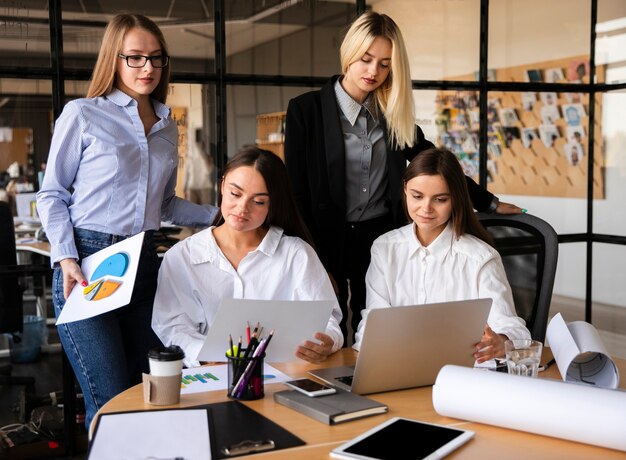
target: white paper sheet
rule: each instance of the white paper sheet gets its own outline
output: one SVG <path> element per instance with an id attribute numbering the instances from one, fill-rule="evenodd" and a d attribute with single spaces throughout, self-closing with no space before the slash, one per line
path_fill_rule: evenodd
<path id="1" fill-rule="evenodd" d="M 511 375 L 485 370 L 446 365 L 442 368 L 433 387 L 433 406 L 440 415 L 540 434 L 626 451 L 626 392 L 552 380 Z"/>
<path id="2" fill-rule="evenodd" d="M 571 322 L 567 324 L 559 313 L 552 318 L 547 328 L 546 337 L 561 375 L 564 381 L 585 383 L 607 388 L 617 388 L 619 384 L 619 373 L 600 337 L 594 326 L 584 321 Z"/>
<path id="3" fill-rule="evenodd" d="M 90 286 L 86 288 L 77 284 L 70 294 L 57 320 L 56 325 L 90 318 L 127 305 L 130 301 L 135 281 L 144 236 L 144 232 L 110 246 L 84 259 L 81 264 L 82 272 Z M 107 261 L 114 260 L 110 257 L 122 257 L 126 259 L 126 267 L 121 277 L 118 265 L 107 268 Z M 90 299 L 85 295 L 88 289 L 90 294 L 99 292 L 101 296 Z M 89 290 L 94 286 L 97 291 Z M 105 283 L 99 286 L 99 282 Z"/>
<path id="4" fill-rule="evenodd" d="M 88 460 L 96 460 L 145 459 L 149 458 L 168 459 L 182 458 L 186 460 L 211 460 L 211 454 L 207 409 L 189 409 L 187 410 L 171 410 L 136 412 L 116 414 L 105 414 L 101 416 L 90 450 Z"/>
<path id="5" fill-rule="evenodd" d="M 210 327 L 204 344 L 197 357 L 198 361 L 225 361 L 225 352 L 228 347 L 228 336 L 237 337 L 241 336 L 245 338 L 246 320 L 253 327 L 258 323 L 263 326 L 265 335 L 274 329 L 274 335 L 266 351 L 265 362 L 281 362 L 294 360 L 297 346 L 305 340 L 314 340 L 315 332 L 324 332 L 330 317 L 332 308 L 332 301 L 289 301 L 234 299 L 224 299 Z"/>
<path id="6" fill-rule="evenodd" d="M 226 364 L 221 365 L 203 366 L 183 369 L 182 374 L 181 395 L 197 393 L 218 390 L 226 390 L 228 385 L 227 381 L 228 377 L 228 369 Z M 264 375 L 264 384 L 278 383 L 293 379 L 292 378 L 264 362 L 263 376 Z"/>

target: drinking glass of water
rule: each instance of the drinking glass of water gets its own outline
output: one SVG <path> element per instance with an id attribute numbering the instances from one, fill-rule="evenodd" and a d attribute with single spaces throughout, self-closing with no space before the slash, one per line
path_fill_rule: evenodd
<path id="1" fill-rule="evenodd" d="M 506 360 L 508 368 L 508 373 L 517 375 L 533 377 L 537 376 L 542 350 L 542 343 L 538 341 L 527 339 L 517 339 L 515 340 L 505 340 L 505 346 Z"/>

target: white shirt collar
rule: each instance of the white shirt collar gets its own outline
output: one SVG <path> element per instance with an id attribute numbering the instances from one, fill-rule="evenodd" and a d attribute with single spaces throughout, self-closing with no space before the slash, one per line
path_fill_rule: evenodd
<path id="1" fill-rule="evenodd" d="M 129 105 L 135 105 L 137 104 L 136 100 L 116 87 L 114 87 L 109 94 L 105 95 L 106 98 L 117 105 L 121 107 L 125 107 Z M 154 99 L 151 99 L 156 115 L 160 118 L 168 118 L 170 114 L 170 108 L 166 105 Z"/>
<path id="2" fill-rule="evenodd" d="M 355 101 L 345 90 L 340 83 L 343 77 L 340 77 L 335 83 L 334 88 L 336 97 L 339 107 L 351 125 L 354 126 L 357 119 L 362 108 L 365 108 L 370 114 L 373 119 L 377 121 L 377 112 L 374 98 L 370 93 L 362 105 Z"/>
<path id="3" fill-rule="evenodd" d="M 449 221 L 444 229 L 431 244 L 427 246 L 423 246 L 417 237 L 415 231 L 415 223 L 409 227 L 412 234 L 413 240 L 415 243 L 415 251 L 423 250 L 438 259 L 443 259 L 449 252 L 456 237 L 451 222 Z"/>
<path id="4" fill-rule="evenodd" d="M 213 234 L 214 226 L 206 230 L 190 237 L 189 247 L 190 249 L 190 262 L 193 264 L 211 263 L 221 256 L 221 252 Z M 263 239 L 257 248 L 253 252 L 261 252 L 268 256 L 272 256 L 277 251 L 283 232 L 282 228 L 275 226 L 271 226 Z"/>

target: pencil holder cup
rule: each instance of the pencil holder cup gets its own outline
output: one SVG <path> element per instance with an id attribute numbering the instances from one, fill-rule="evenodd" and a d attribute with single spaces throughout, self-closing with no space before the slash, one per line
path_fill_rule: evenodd
<path id="1" fill-rule="evenodd" d="M 226 354 L 228 362 L 228 397 L 232 399 L 243 400 L 252 400 L 259 399 L 264 397 L 264 388 L 263 367 L 265 354 L 255 357 L 245 357 L 245 350 L 241 350 L 242 352 L 239 357 L 234 357 Z"/>

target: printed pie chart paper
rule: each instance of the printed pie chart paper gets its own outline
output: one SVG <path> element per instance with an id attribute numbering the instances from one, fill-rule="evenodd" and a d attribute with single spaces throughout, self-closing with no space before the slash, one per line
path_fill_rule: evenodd
<path id="1" fill-rule="evenodd" d="M 144 232 L 110 246 L 84 259 L 81 264 L 82 271 L 88 283 L 86 288 L 77 284 L 72 291 L 63 308 L 56 323 L 57 325 L 81 320 L 93 317 L 127 305 L 130 301 L 135 281 L 144 236 Z"/>

